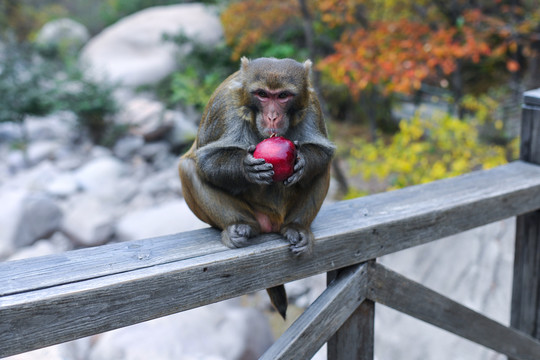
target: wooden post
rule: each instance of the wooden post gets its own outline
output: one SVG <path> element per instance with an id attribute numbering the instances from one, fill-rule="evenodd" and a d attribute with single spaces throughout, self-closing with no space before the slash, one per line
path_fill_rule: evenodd
<path id="1" fill-rule="evenodd" d="M 516 235 L 514 269 L 511 317 L 511 326 L 540 340 L 540 208 L 538 210 L 518 216 L 516 222 Z M 520 160 L 540 165 L 540 89 L 524 92 L 524 101 L 522 113 L 521 134 Z"/>
<path id="2" fill-rule="evenodd" d="M 375 304 L 373 301 L 366 299 L 351 315 L 334 335 L 328 340 L 327 347 L 328 360 L 374 360 L 374 326 Z M 336 277 L 340 270 L 328 272 L 327 279 L 328 284 Z"/>

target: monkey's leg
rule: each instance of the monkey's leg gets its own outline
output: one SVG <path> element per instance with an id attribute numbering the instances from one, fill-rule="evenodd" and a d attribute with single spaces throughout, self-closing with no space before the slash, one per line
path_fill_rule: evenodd
<path id="1" fill-rule="evenodd" d="M 317 214 L 326 196 L 328 190 L 330 177 L 330 173 L 325 173 L 314 179 L 310 187 L 304 189 L 300 187 L 296 187 L 296 192 L 295 201 L 291 202 L 291 205 L 287 212 L 284 223 L 280 231 L 283 236 L 289 241 L 291 245 L 290 249 L 296 255 L 307 254 L 311 254 L 314 237 L 310 229 L 310 225 Z"/>
<path id="2" fill-rule="evenodd" d="M 179 167 L 179 171 L 182 184 L 182 190 L 184 198 L 190 208 L 198 218 L 207 223 L 222 230 L 222 242 L 228 247 L 233 248 L 247 246 L 249 238 L 253 237 L 259 234 L 260 228 L 253 212 L 245 202 L 238 198 L 234 197 L 226 192 L 211 185 L 201 179 L 197 172 L 195 161 L 189 157 L 185 157 L 180 160 Z"/>

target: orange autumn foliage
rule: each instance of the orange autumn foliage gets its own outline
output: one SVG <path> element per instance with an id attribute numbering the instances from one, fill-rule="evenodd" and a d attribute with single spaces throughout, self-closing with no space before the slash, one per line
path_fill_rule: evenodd
<path id="1" fill-rule="evenodd" d="M 384 21 L 373 22 L 370 29 L 358 29 L 344 33 L 340 41 L 335 44 L 335 53 L 329 56 L 319 64 L 319 68 L 328 71 L 335 81 L 345 83 L 355 96 L 368 86 L 375 84 L 379 85 L 384 93 L 398 92 L 407 93 L 420 88 L 421 84 L 426 78 L 440 69 L 444 75 L 449 75 L 456 69 L 456 60 L 467 59 L 477 63 L 484 56 L 490 55 L 491 51 L 487 43 L 481 38 L 477 36 L 472 28 L 465 26 L 459 30 L 454 27 L 444 28 L 434 30 L 425 24 L 403 19 L 394 22 Z"/>

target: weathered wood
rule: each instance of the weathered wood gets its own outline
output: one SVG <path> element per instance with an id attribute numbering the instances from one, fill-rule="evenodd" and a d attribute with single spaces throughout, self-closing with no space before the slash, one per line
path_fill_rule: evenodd
<path id="1" fill-rule="evenodd" d="M 374 328 L 375 306 L 373 301 L 366 299 L 362 303 L 351 315 L 335 333 L 329 340 L 327 344 L 327 352 L 329 360 L 373 360 L 374 356 Z M 332 279 L 337 275 L 340 270 L 329 273 L 328 280 Z"/>
<path id="2" fill-rule="evenodd" d="M 475 172 L 459 177 L 325 206 L 312 226 L 316 239 L 312 257 L 294 258 L 281 236 L 269 234 L 256 239 L 260 244 L 241 249 L 229 250 L 220 244 L 217 230 L 208 229 L 158 238 L 88 249 L 36 259 L 0 263 L 0 357 L 30 350 L 133 324 L 237 296 L 253 291 L 359 263 L 387 254 L 434 240 L 495 221 L 540 208 L 540 167 L 522 162 L 515 162 L 492 170 Z"/>
<path id="3" fill-rule="evenodd" d="M 373 264 L 368 267 L 369 278 L 368 291 L 368 298 L 374 301 L 385 305 L 446 330 L 501 353 L 519 360 L 540 360 L 540 342 L 533 338 L 512 328 L 508 328 L 499 323 L 484 316 L 423 286 L 385 268 L 381 265 Z"/>
<path id="4" fill-rule="evenodd" d="M 516 236 L 511 317 L 511 326 L 524 332 L 540 340 L 540 209 L 517 217 L 516 222 Z M 520 158 L 524 161 L 540 165 L 540 89 L 524 93 L 524 100 L 522 122 Z"/>
<path id="5" fill-rule="evenodd" d="M 310 359 L 330 337 L 343 324 L 365 299 L 367 279 L 366 272 L 366 264 L 352 266 L 343 270 L 321 295 L 285 332 L 265 353 L 259 360 Z"/>

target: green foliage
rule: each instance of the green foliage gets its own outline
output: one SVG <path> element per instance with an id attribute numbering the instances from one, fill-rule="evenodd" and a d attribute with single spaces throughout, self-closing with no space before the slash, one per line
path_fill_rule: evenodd
<path id="1" fill-rule="evenodd" d="M 386 141 L 380 137 L 375 143 L 369 143 L 361 139 L 357 140 L 355 145 L 351 152 L 353 173 L 360 174 L 367 180 L 372 178 L 385 179 L 389 180 L 391 188 L 399 188 L 463 174 L 478 169 L 488 169 L 506 163 L 505 148 L 501 146 L 483 144 L 479 139 L 478 132 L 475 121 L 465 122 L 448 114 L 439 114 L 430 119 L 423 119 L 417 115 L 409 120 L 402 120 L 399 125 L 400 131 Z"/>
<path id="2" fill-rule="evenodd" d="M 86 79 L 80 69 L 73 62 L 66 59 L 58 60 L 39 57 L 38 51 L 33 47 L 27 44 L 8 43 L 2 56 L 2 65 L 0 69 L 0 121 L 11 121 L 22 122 L 27 115 L 42 116 L 58 110 L 69 110 L 77 114 L 80 127 L 86 130 L 93 141 L 104 145 L 110 137 L 118 132 L 110 118 L 118 109 L 113 97 L 114 85 L 105 85 Z"/>
<path id="3" fill-rule="evenodd" d="M 160 84 L 157 90 L 158 96 L 170 106 L 174 106 L 180 103 L 184 105 L 190 105 L 199 110 L 204 109 L 213 92 L 222 81 L 239 68 L 239 63 L 231 61 L 230 49 L 223 44 L 208 46 L 194 40 L 191 40 L 182 34 L 174 37 L 166 37 L 166 40 L 175 42 L 178 46 L 182 47 L 186 46 L 191 49 L 189 55 L 181 57 L 178 61 L 178 66 L 177 70 Z"/>
<path id="4" fill-rule="evenodd" d="M 118 106 L 113 96 L 115 86 L 96 82 L 85 77 L 79 69 L 75 68 L 70 72 L 68 81 L 65 85 L 72 90 L 66 91 L 61 96 L 62 107 L 74 112 L 77 116 L 79 126 L 86 131 L 94 143 L 106 146 L 112 146 L 117 138 L 126 130 L 114 124 L 112 117 L 118 110 Z"/>
<path id="5" fill-rule="evenodd" d="M 23 121 L 26 115 L 46 115 L 55 109 L 58 91 L 53 82 L 54 80 L 51 75 L 54 71 L 52 65 L 46 62 L 40 62 L 36 63 L 32 58 L 33 54 L 27 47 L 19 46 L 12 44 L 7 44 L 2 57 L 2 66 L 0 69 L 0 121 Z"/>

